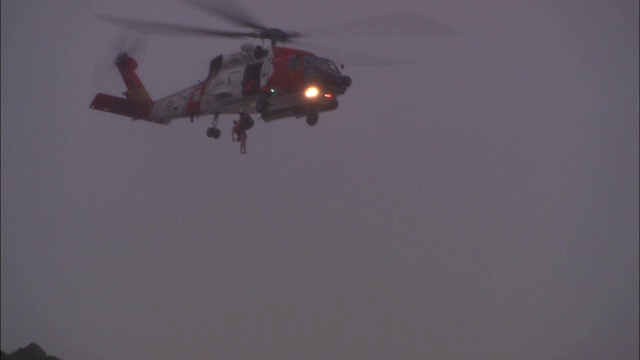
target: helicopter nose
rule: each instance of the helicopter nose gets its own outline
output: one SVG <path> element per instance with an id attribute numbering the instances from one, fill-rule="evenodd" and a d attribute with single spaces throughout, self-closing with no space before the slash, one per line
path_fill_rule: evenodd
<path id="1" fill-rule="evenodd" d="M 341 76 L 337 79 L 337 84 L 338 86 L 346 88 L 350 86 L 352 82 L 352 79 L 348 76 L 343 76 L 345 75 Z"/>

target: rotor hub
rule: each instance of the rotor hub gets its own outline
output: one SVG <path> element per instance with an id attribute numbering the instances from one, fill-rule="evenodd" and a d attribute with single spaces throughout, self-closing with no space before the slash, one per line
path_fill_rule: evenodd
<path id="1" fill-rule="evenodd" d="M 265 40 L 266 39 L 270 40 L 273 42 L 289 42 L 292 38 L 300 36 L 300 33 L 296 32 L 289 32 L 282 30 L 278 28 L 270 28 L 262 30 L 256 33 L 255 37 Z"/>

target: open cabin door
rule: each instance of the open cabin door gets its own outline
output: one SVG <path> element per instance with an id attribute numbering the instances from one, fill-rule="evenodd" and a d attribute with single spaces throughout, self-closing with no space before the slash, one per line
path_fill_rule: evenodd
<path id="1" fill-rule="evenodd" d="M 216 78 L 214 88 L 214 95 L 216 100 L 220 100 L 227 99 L 233 97 L 237 97 L 241 95 L 242 87 L 241 83 L 242 81 L 242 69 L 235 68 L 225 71 L 221 72 Z"/>
<path id="2" fill-rule="evenodd" d="M 262 85 L 261 78 L 261 71 L 263 66 L 263 62 L 260 62 L 247 65 L 245 69 L 242 84 L 242 91 L 243 95 L 248 96 L 253 95 L 259 92 Z"/>

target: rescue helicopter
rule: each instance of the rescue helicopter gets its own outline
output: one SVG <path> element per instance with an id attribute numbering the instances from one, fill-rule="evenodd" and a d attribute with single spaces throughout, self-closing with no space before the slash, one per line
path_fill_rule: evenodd
<path id="1" fill-rule="evenodd" d="M 212 125 L 205 131 L 208 137 L 216 139 L 220 137 L 221 132 L 217 125 L 220 114 L 236 114 L 240 111 L 258 115 L 265 122 L 286 118 L 305 118 L 308 125 L 317 125 L 320 113 L 336 110 L 339 104 L 338 97 L 345 94 L 352 83 L 352 78 L 342 73 L 344 66 L 308 51 L 284 46 L 289 42 L 304 36 L 300 33 L 266 26 L 249 14 L 240 6 L 231 2 L 183 0 L 187 4 L 247 29 L 243 31 L 218 30 L 200 27 L 130 19 L 112 16 L 96 15 L 99 19 L 137 32 L 167 35 L 180 35 L 207 36 L 238 39 L 243 38 L 260 39 L 261 45 L 246 43 L 236 52 L 217 56 L 210 61 L 207 78 L 183 90 L 156 100 L 152 99 L 137 74 L 138 62 L 126 52 L 119 53 L 113 61 L 126 87 L 122 97 L 99 92 L 91 102 L 90 108 L 131 118 L 166 125 L 175 119 L 186 118 L 192 120 L 207 115 L 213 115 Z M 440 24 L 445 33 L 450 30 Z"/>

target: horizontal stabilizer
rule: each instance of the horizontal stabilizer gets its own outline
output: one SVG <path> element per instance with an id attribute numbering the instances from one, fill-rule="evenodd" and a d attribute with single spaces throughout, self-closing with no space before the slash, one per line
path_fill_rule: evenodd
<path id="1" fill-rule="evenodd" d="M 134 101 L 102 93 L 98 93 L 95 97 L 90 105 L 90 108 L 133 118 L 136 118 L 139 114 L 137 110 L 137 105 Z"/>
<path id="2" fill-rule="evenodd" d="M 102 93 L 98 93 L 94 98 L 90 106 L 90 108 L 129 117 L 135 120 L 139 119 L 159 124 L 167 125 L 171 120 L 155 120 L 149 119 L 150 104 L 137 102 L 127 99 Z"/>

